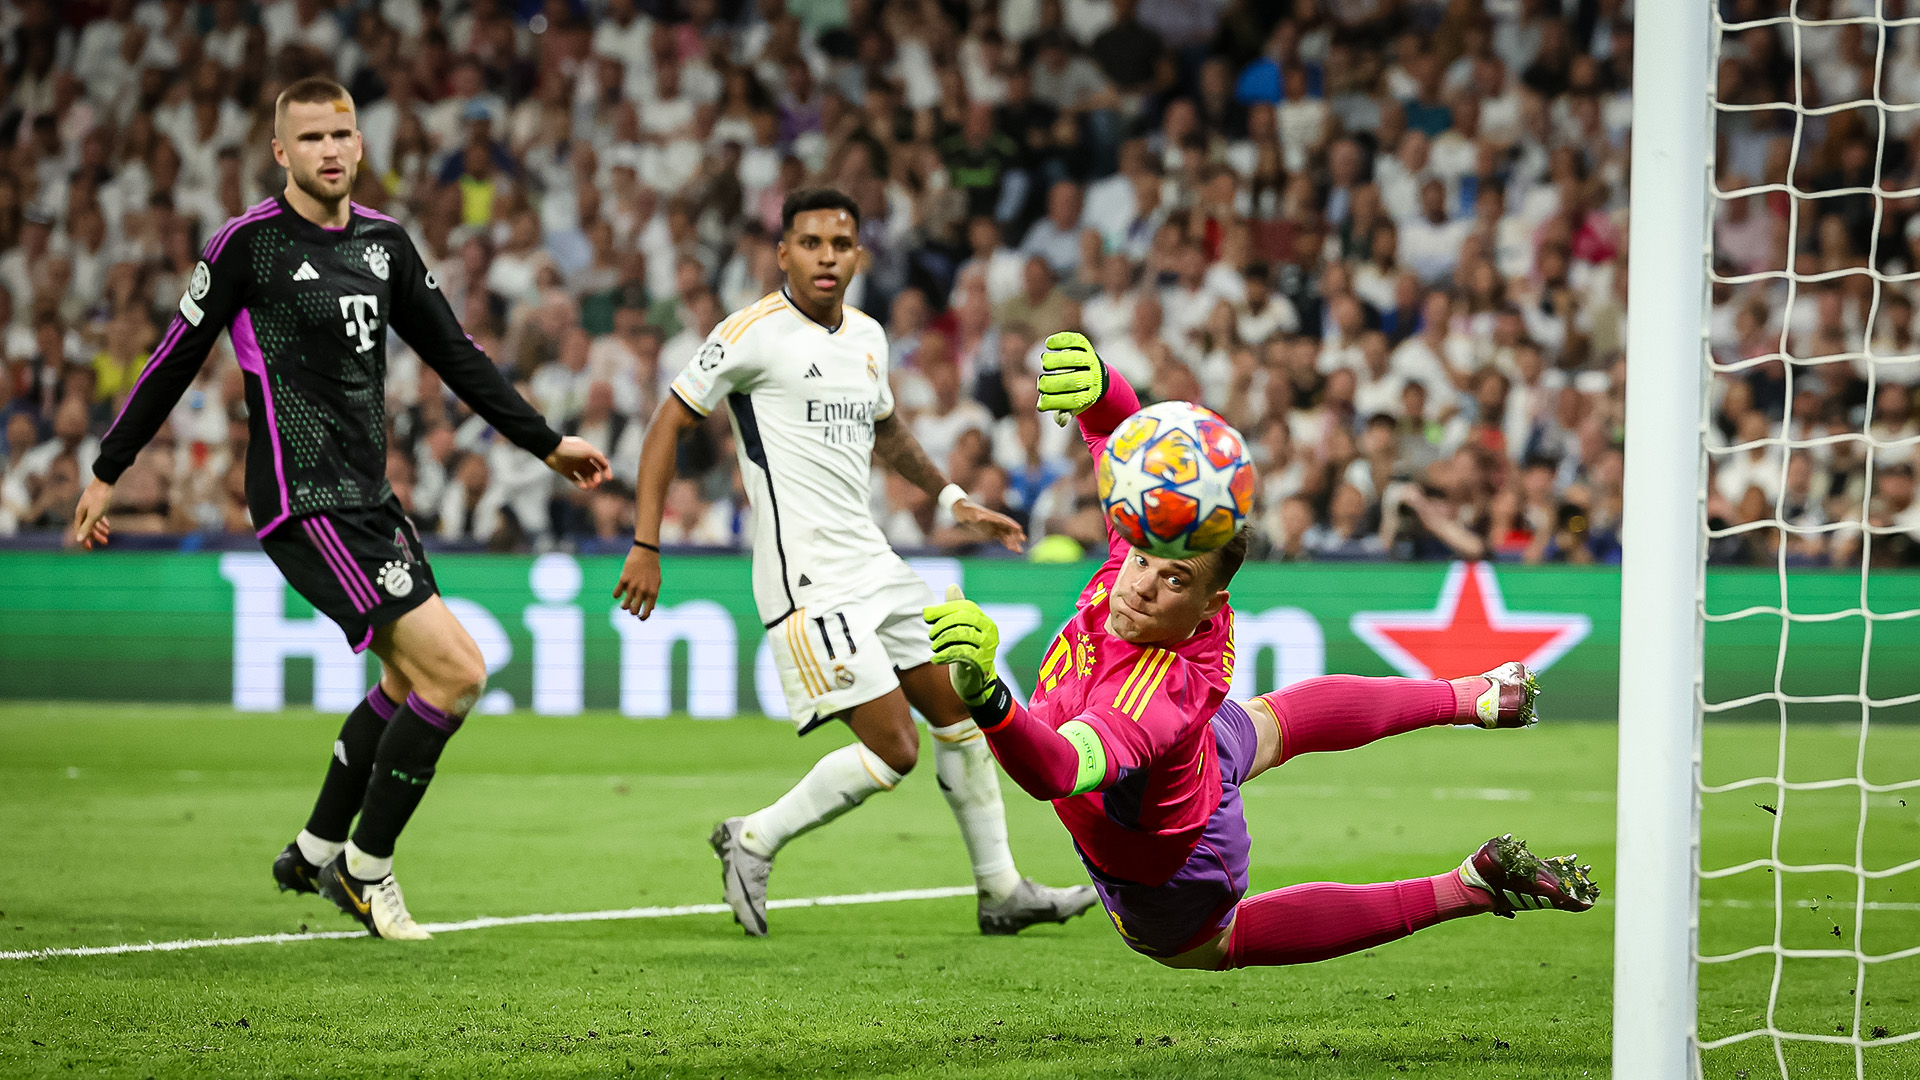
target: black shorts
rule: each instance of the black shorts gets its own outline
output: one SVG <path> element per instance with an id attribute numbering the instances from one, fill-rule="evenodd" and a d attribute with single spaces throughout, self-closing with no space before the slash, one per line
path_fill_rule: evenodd
<path id="1" fill-rule="evenodd" d="M 437 586 L 416 529 L 394 497 L 378 507 L 340 508 L 287 519 L 259 542 L 290 584 L 303 597 L 340 627 L 357 653 L 371 645 L 375 627 L 392 622 L 437 594 Z"/>

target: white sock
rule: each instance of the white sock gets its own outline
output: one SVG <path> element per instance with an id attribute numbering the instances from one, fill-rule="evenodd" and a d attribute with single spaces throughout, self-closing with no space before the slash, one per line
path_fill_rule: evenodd
<path id="1" fill-rule="evenodd" d="M 745 817 L 741 838 L 742 846 L 764 857 L 770 857 L 792 839 L 849 811 L 875 792 L 893 789 L 903 778 L 863 744 L 856 743 L 836 750 L 822 757 L 806 776 L 773 804 Z"/>
<path id="2" fill-rule="evenodd" d="M 318 837 L 303 828 L 296 838 L 296 844 L 303 857 L 316 866 L 324 866 L 338 856 L 344 845 L 342 842 L 329 841 Z"/>
<path id="3" fill-rule="evenodd" d="M 350 839 L 345 846 L 346 863 L 349 874 L 362 881 L 379 881 L 388 876 L 392 869 L 392 857 L 378 857 L 372 856 L 359 849 Z"/>
<path id="4" fill-rule="evenodd" d="M 934 740 L 934 758 L 939 786 L 957 820 L 971 859 L 973 874 L 980 892 L 992 903 L 1005 899 L 1021 880 L 1010 851 L 997 767 L 985 738 L 971 718 L 949 727 L 929 727 Z"/>

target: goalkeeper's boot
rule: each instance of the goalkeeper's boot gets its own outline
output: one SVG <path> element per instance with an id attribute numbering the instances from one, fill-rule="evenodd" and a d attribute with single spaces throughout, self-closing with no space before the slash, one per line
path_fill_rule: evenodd
<path id="1" fill-rule="evenodd" d="M 1029 926 L 1041 923 L 1064 923 L 1088 910 L 1097 902 L 1097 894 L 1091 885 L 1053 888 L 1023 877 L 1011 892 L 997 903 L 991 902 L 983 895 L 979 898 L 978 923 L 982 935 L 1012 935 Z"/>
<path id="2" fill-rule="evenodd" d="M 323 868 L 308 861 L 295 842 L 288 844 L 273 862 L 272 874 L 280 890 L 298 893 L 319 893 L 318 881 Z"/>
<path id="3" fill-rule="evenodd" d="M 1529 852 L 1525 843 L 1508 834 L 1491 839 L 1460 865 L 1459 874 L 1467 885 L 1487 892 L 1494 902 L 1493 914 L 1512 919 L 1518 911 L 1552 908 L 1579 913 L 1593 908 L 1601 892 L 1588 876 L 1592 867 L 1576 865 L 1577 854 L 1543 859 Z"/>
<path id="4" fill-rule="evenodd" d="M 1535 674 L 1519 662 L 1508 662 L 1480 675 L 1492 683 L 1475 701 L 1475 716 L 1479 725 L 1487 729 L 1531 727 L 1538 722 L 1535 702 L 1540 693 Z"/>
<path id="5" fill-rule="evenodd" d="M 415 921 L 408 911 L 395 877 L 390 873 L 376 881 L 366 881 L 355 877 L 348 871 L 344 852 L 331 861 L 319 873 L 319 893 L 363 924 L 374 937 L 393 940 L 428 940 L 433 936 Z"/>
<path id="6" fill-rule="evenodd" d="M 745 823 L 744 818 L 734 817 L 717 824 L 709 838 L 709 843 L 722 864 L 723 898 L 732 911 L 736 921 L 748 936 L 766 936 L 768 931 L 766 918 L 767 888 L 772 860 L 747 849 L 740 842 Z"/>

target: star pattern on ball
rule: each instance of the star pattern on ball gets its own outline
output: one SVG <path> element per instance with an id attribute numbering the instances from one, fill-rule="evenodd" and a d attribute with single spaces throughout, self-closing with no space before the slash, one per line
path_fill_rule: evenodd
<path id="1" fill-rule="evenodd" d="M 1235 535 L 1251 509 L 1254 474 L 1242 436 L 1215 413 L 1185 402 L 1165 402 L 1145 408 L 1121 425 L 1099 460 L 1097 484 L 1112 529 L 1134 546 L 1165 558 L 1183 558 L 1220 548 Z"/>

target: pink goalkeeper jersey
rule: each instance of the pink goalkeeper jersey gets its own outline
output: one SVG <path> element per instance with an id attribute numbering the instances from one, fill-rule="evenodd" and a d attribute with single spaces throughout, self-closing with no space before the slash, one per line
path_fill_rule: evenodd
<path id="1" fill-rule="evenodd" d="M 1108 632 L 1109 592 L 1132 548 L 1109 529 L 1110 557 L 1082 591 L 1077 612 L 1046 652 L 1027 711 L 1053 729 L 1076 719 L 1098 732 L 1117 777 L 1104 790 L 1054 801 L 1056 811 L 1086 857 L 1108 876 L 1154 886 L 1165 882 L 1184 864 L 1221 798 L 1221 781 L 1210 721 L 1227 695 L 1234 661 L 1231 606 L 1200 625 L 1192 636 L 1177 644 L 1140 647 Z M 1111 431 L 1096 432 L 1083 423 L 1083 434 L 1097 460 Z"/>

